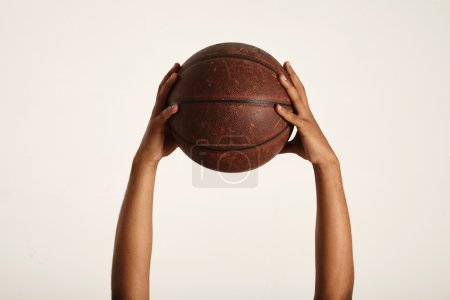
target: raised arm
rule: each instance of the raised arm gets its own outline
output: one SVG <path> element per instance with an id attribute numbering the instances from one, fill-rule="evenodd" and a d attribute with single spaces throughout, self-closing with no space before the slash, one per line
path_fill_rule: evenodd
<path id="1" fill-rule="evenodd" d="M 298 132 L 294 139 L 285 146 L 282 153 L 295 153 L 312 163 L 315 175 L 317 199 L 316 234 L 316 271 L 315 300 L 346 300 L 352 298 L 354 275 L 350 221 L 342 182 L 339 161 L 321 130 L 310 109 L 304 87 L 300 80 L 289 63 L 285 62 L 284 67 L 289 75 L 290 80 L 283 75 L 279 75 L 281 84 L 284 86 L 290 97 L 294 108 L 294 113 L 278 105 L 275 110 L 286 120 L 297 127 Z"/>
<path id="2" fill-rule="evenodd" d="M 152 214 L 154 181 L 159 160 L 173 152 L 176 147 L 166 129 L 166 122 L 177 110 L 177 105 L 165 108 L 168 94 L 177 77 L 176 71 L 181 67 L 176 63 L 163 79 L 159 87 L 156 102 L 145 133 L 132 164 L 130 177 L 120 213 L 117 226 L 112 267 L 111 285 L 112 293 L 112 299 L 128 299 L 139 300 L 149 299 L 149 277 L 152 242 Z"/>

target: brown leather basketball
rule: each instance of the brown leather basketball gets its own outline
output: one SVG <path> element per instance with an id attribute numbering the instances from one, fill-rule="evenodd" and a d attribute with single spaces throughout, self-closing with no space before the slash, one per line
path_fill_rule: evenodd
<path id="1" fill-rule="evenodd" d="M 292 131 L 292 126 L 279 116 L 274 108 L 277 103 L 291 109 L 290 99 L 285 90 L 279 82 L 277 75 L 285 72 L 279 62 L 269 54 L 254 46 L 238 43 L 223 43 L 210 46 L 201 50 L 189 58 L 182 66 L 179 72 L 179 77 L 169 96 L 168 105 L 178 103 L 178 112 L 170 119 L 169 126 L 178 145 L 191 159 L 207 168 L 223 172 L 242 172 L 256 168 L 266 163 L 279 153 L 287 141 Z"/>

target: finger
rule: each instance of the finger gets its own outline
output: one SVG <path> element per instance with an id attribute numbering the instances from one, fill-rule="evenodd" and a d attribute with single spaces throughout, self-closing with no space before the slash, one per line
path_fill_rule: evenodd
<path id="1" fill-rule="evenodd" d="M 280 152 L 281 154 L 288 153 L 295 153 L 295 145 L 291 140 L 289 143 L 288 141 Z"/>
<path id="2" fill-rule="evenodd" d="M 161 88 L 160 92 L 158 93 L 157 97 L 159 101 L 165 103 L 166 101 L 166 99 L 172 87 L 175 83 L 178 78 L 178 74 L 176 73 L 172 73 L 171 75 L 163 85 Z"/>
<path id="3" fill-rule="evenodd" d="M 151 117 L 153 117 L 157 115 L 165 108 L 166 104 L 166 99 L 161 97 L 160 98 L 161 91 L 168 81 L 173 75 L 174 73 L 176 74 L 179 70 L 181 68 L 179 63 L 175 63 L 173 66 L 164 77 L 159 85 L 156 100 L 156 102 L 153 109 Z"/>
<path id="4" fill-rule="evenodd" d="M 166 107 L 167 103 L 166 104 L 167 97 L 172 87 L 178 78 L 177 73 L 172 73 L 170 76 L 161 87 L 159 92 L 158 93 L 156 102 L 153 111 L 152 116 L 155 116 L 162 112 L 165 107 Z"/>
<path id="5" fill-rule="evenodd" d="M 282 105 L 277 104 L 276 106 L 276 110 L 279 115 L 284 119 L 291 124 L 295 126 L 299 126 L 297 125 L 298 121 L 298 117 L 297 115 L 281 106 Z"/>
<path id="6" fill-rule="evenodd" d="M 303 144 L 301 141 L 301 139 L 298 130 L 294 138 L 295 139 L 293 139 L 285 144 L 285 147 L 279 152 L 282 153 L 294 153 L 299 155 L 303 157 L 304 155 L 304 149 Z"/>
<path id="7" fill-rule="evenodd" d="M 296 143 L 297 145 L 299 138 L 299 136 L 298 129 L 293 139 L 287 142 L 286 143 L 282 150 L 281 149 L 280 153 L 296 153 Z"/>
<path id="8" fill-rule="evenodd" d="M 171 116 L 175 114 L 178 110 L 178 105 L 176 104 L 170 106 L 165 109 L 155 118 L 155 122 L 160 125 L 164 125 Z"/>
<path id="9" fill-rule="evenodd" d="M 173 150 L 177 148 L 177 145 L 173 136 L 173 135 L 170 130 L 166 130 L 165 132 L 164 143 L 165 147 L 167 150 L 167 152 L 171 153 Z"/>
<path id="10" fill-rule="evenodd" d="M 303 109 L 302 104 L 303 106 L 303 103 L 300 98 L 300 96 L 296 89 L 293 85 L 284 74 L 280 74 L 279 77 L 280 81 L 282 85 L 285 89 L 288 94 L 295 109 L 299 114 Z"/>
<path id="11" fill-rule="evenodd" d="M 181 67 L 179 63 L 175 63 L 173 66 L 163 78 L 158 88 L 158 93 L 163 85 L 168 79 L 172 74 L 178 72 Z"/>
<path id="12" fill-rule="evenodd" d="M 304 86 L 296 73 L 293 68 L 289 61 L 284 62 L 284 68 L 288 74 L 302 101 L 306 104 L 307 104 L 307 99 L 306 92 Z"/>

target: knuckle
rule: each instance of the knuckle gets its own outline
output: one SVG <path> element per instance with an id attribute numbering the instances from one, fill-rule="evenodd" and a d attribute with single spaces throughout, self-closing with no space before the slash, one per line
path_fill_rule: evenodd
<path id="1" fill-rule="evenodd" d="M 155 125 L 159 124 L 158 121 L 158 117 L 156 117 L 152 119 L 149 124 L 150 127 L 154 127 Z"/>
<path id="2" fill-rule="evenodd" d="M 309 115 L 305 114 L 307 115 L 303 115 L 299 116 L 299 120 L 301 123 L 306 125 L 311 123 L 311 117 L 310 119 Z"/>
<path id="3" fill-rule="evenodd" d="M 289 120 L 294 123 L 295 122 L 298 120 L 298 116 L 297 115 L 293 113 L 289 113 Z"/>
<path id="4" fill-rule="evenodd" d="M 290 85 L 288 88 L 288 93 L 292 96 L 290 97 L 297 98 L 298 96 L 298 95 L 297 91 L 293 85 Z"/>

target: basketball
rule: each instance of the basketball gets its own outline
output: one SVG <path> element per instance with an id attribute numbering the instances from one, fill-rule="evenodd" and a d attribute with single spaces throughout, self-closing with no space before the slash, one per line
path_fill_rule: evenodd
<path id="1" fill-rule="evenodd" d="M 178 112 L 169 120 L 169 128 L 176 142 L 183 152 L 196 162 L 207 168 L 222 172 L 242 172 L 254 169 L 268 162 L 282 150 L 292 131 L 292 127 L 275 111 L 274 106 L 278 104 L 292 110 L 290 99 L 277 76 L 282 73 L 289 77 L 279 62 L 268 53 L 256 47 L 240 43 L 221 43 L 204 48 L 190 57 L 182 66 L 178 73 L 179 77 L 168 98 L 168 105 L 178 104 Z"/>

